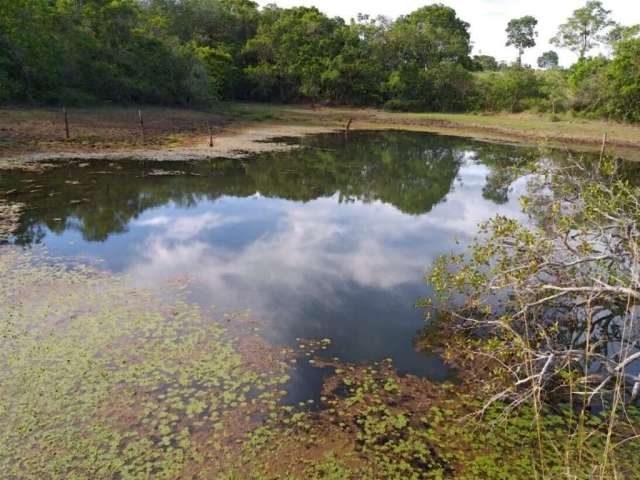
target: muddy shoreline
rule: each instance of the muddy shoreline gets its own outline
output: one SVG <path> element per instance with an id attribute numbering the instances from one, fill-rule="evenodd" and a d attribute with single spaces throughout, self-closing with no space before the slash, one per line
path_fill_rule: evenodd
<path id="1" fill-rule="evenodd" d="M 336 127 L 258 124 L 260 125 L 241 125 L 222 130 L 215 134 L 211 145 L 209 135 L 192 135 L 181 140 L 180 145 L 137 146 L 126 148 L 92 149 L 74 148 L 14 154 L 0 159 L 0 168 L 22 168 L 40 162 L 60 160 L 120 160 L 131 159 L 155 161 L 185 161 L 221 158 L 243 158 L 253 154 L 269 151 L 284 151 L 296 146 L 271 140 L 275 138 L 288 137 L 302 137 L 310 134 L 336 132 Z"/>
<path id="2" fill-rule="evenodd" d="M 145 110 L 144 133 L 137 122 L 137 109 L 114 107 L 75 110 L 70 113 L 71 137 L 66 141 L 60 112 L 55 109 L 0 109 L 0 168 L 19 168 L 48 160 L 65 159 L 89 159 L 192 160 L 222 158 L 238 158 L 261 152 L 288 149 L 293 146 L 268 141 L 278 137 L 302 137 L 309 134 L 342 131 L 350 119 L 352 130 L 399 130 L 420 131 L 492 141 L 572 149 L 578 151 L 600 151 L 604 132 L 608 132 L 607 152 L 629 159 L 640 160 L 640 128 L 628 125 L 568 119 L 552 123 L 544 116 L 519 116 L 511 114 L 481 115 L 415 114 L 395 113 L 372 109 L 334 108 L 306 106 L 224 104 L 211 111 L 199 111 L 151 107 Z"/>

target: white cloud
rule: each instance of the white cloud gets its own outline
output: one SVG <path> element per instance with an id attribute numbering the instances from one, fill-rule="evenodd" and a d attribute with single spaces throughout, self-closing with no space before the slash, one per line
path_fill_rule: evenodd
<path id="1" fill-rule="evenodd" d="M 168 216 L 159 215 L 146 219 L 135 220 L 131 223 L 136 226 L 140 226 L 144 227 L 146 226 L 153 227 L 157 227 L 167 225 L 171 220 Z"/>
<path id="2" fill-rule="evenodd" d="M 234 217 L 227 217 L 209 212 L 198 215 L 186 216 L 174 219 L 161 215 L 135 221 L 134 224 L 141 226 L 160 227 L 167 227 L 163 233 L 166 238 L 174 240 L 187 240 L 195 238 L 204 231 L 211 230 L 226 224 L 237 222 L 239 220 Z"/>
<path id="3" fill-rule="evenodd" d="M 541 52 L 553 48 L 548 42 L 556 32 L 559 25 L 565 21 L 575 9 L 584 5 L 584 0 L 538 0 L 534 2 L 527 0 L 439 0 L 439 2 L 418 2 L 414 0 L 395 0 L 391 2 L 378 0 L 257 0 L 260 5 L 275 3 L 283 8 L 297 5 L 314 6 L 332 16 L 340 16 L 348 20 L 360 12 L 375 15 L 379 14 L 394 18 L 431 3 L 442 3 L 454 8 L 462 19 L 470 23 L 472 40 L 475 46 L 474 53 L 482 53 L 495 56 L 501 60 L 513 61 L 516 56 L 515 50 L 505 46 L 505 28 L 510 19 L 527 15 L 534 15 L 539 21 L 539 38 L 537 47 L 528 51 L 523 58 L 525 62 L 534 65 Z M 625 24 L 640 23 L 640 0 L 603 0 L 605 8 L 612 10 L 614 19 Z M 562 63 L 566 65 L 572 63 L 577 58 L 571 52 L 559 51 Z"/>
<path id="4" fill-rule="evenodd" d="M 141 247 L 137 262 L 128 271 L 142 283 L 187 274 L 208 292 L 207 297 L 214 303 L 238 308 L 249 305 L 259 311 L 272 312 L 283 293 L 295 293 L 298 298 L 315 298 L 324 303 L 336 301 L 345 282 L 353 282 L 357 287 L 387 290 L 404 284 L 420 282 L 424 271 L 434 256 L 451 251 L 454 237 L 465 241 L 475 235 L 478 223 L 499 213 L 521 218 L 515 191 L 509 203 L 499 206 L 482 197 L 482 188 L 488 168 L 478 165 L 468 165 L 461 170 L 462 186 L 458 186 L 429 213 L 418 216 L 406 215 L 390 205 L 381 202 L 344 204 L 336 208 L 337 196 L 319 199 L 303 204 L 296 202 L 265 200 L 269 209 L 278 209 L 278 216 L 267 232 L 232 250 L 197 236 L 193 233 L 221 226 L 224 222 L 217 213 L 207 213 L 168 222 L 147 238 Z M 238 204 L 248 204 L 252 199 L 237 199 Z M 520 181 L 516 186 L 520 189 L 524 186 Z"/>

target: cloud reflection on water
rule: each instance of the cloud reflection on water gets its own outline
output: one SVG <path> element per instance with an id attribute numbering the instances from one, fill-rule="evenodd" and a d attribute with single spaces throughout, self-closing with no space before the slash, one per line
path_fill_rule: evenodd
<path id="1" fill-rule="evenodd" d="M 36 180 L 43 187 L 20 197 L 27 207 L 14 243 L 25 245 L 44 243 L 54 255 L 82 257 L 100 261 L 106 268 L 127 274 L 146 287 L 162 284 L 163 279 L 188 276 L 194 280 L 192 299 L 206 308 L 239 309 L 252 308 L 269 338 L 280 344 L 292 344 L 296 337 L 331 337 L 334 341 L 331 353 L 355 362 L 393 357 L 399 369 L 440 378 L 447 373 L 436 356 L 419 355 L 409 345 L 423 325 L 422 313 L 412 308 L 418 298 L 430 294 L 422 277 L 435 257 L 461 247 L 477 232 L 477 224 L 499 213 L 520 218 L 517 197 L 525 183 L 521 178 L 508 188 L 513 179 L 512 167 L 527 159 L 532 151 L 516 147 L 413 132 L 354 132 L 347 141 L 342 134 L 306 137 L 304 149 L 262 154 L 246 161 L 224 160 L 176 164 L 170 163 L 123 162 L 110 166 L 91 161 L 81 168 L 72 163 L 36 178 L 14 172 L 0 179 L 0 187 L 7 189 Z M 166 169 L 167 175 L 153 175 L 157 169 Z"/>
<path id="2" fill-rule="evenodd" d="M 468 162 L 461 168 L 455 188 L 427 214 L 415 216 L 405 214 L 394 207 L 379 201 L 338 204 L 339 194 L 303 203 L 274 199 L 234 198 L 226 197 L 215 202 L 206 202 L 191 210 L 161 208 L 145 213 L 137 223 L 153 227 L 136 254 L 127 272 L 140 282 L 149 283 L 160 278 L 188 274 L 195 280 L 201 301 L 229 308 L 250 307 L 268 322 L 270 333 L 277 340 L 285 342 L 301 332 L 336 333 L 335 322 L 355 326 L 355 322 L 348 317 L 354 312 L 373 313 L 362 299 L 373 295 L 390 304 L 405 305 L 389 318 L 371 315 L 366 341 L 382 343 L 397 336 L 390 333 L 390 329 L 405 323 L 415 329 L 419 313 L 412 310 L 416 292 L 426 292 L 423 282 L 424 271 L 435 257 L 456 248 L 455 238 L 463 245 L 476 234 L 478 224 L 498 213 L 515 217 L 522 217 L 516 199 L 524 181 L 514 183 L 515 194 L 509 202 L 500 206 L 482 197 L 482 191 L 489 168 Z M 231 228 L 248 229 L 266 213 L 270 220 L 252 240 L 239 248 L 229 244 L 225 231 Z M 345 334 L 343 340 L 351 345 L 344 350 L 358 350 L 354 336 Z M 225 211 L 244 211 L 243 216 L 225 220 Z"/>

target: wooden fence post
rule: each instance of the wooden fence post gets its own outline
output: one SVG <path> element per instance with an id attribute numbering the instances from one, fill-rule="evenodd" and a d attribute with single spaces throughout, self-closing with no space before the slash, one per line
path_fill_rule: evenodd
<path id="1" fill-rule="evenodd" d="M 209 137 L 209 147 L 213 147 L 213 136 L 211 124 L 209 123 L 208 127 Z"/>
<path id="2" fill-rule="evenodd" d="M 138 108 L 138 113 L 139 121 L 141 132 L 142 139 L 143 145 L 145 142 L 145 134 L 143 117 L 142 113 L 141 108 Z"/>
<path id="3" fill-rule="evenodd" d="M 603 136 L 603 137 L 600 154 L 600 161 L 601 163 L 603 159 L 605 154 L 606 146 L 608 137 L 608 133 L 606 131 Z"/>
<path id="4" fill-rule="evenodd" d="M 347 123 L 344 132 L 346 137 L 347 136 L 348 136 L 353 119 L 351 118 L 350 118 Z"/>
<path id="5" fill-rule="evenodd" d="M 69 125 L 68 120 L 68 116 L 66 107 L 63 107 L 63 111 L 65 128 L 65 139 L 68 140 L 70 139 Z"/>

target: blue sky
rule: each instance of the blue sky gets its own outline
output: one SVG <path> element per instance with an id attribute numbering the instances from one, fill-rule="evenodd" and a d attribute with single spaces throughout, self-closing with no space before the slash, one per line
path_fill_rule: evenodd
<path id="1" fill-rule="evenodd" d="M 584 5 L 585 0 L 441 0 L 439 2 L 455 8 L 461 18 L 471 24 L 471 33 L 474 46 L 474 53 L 484 53 L 493 55 L 502 60 L 513 60 L 516 56 L 515 50 L 505 46 L 505 27 L 510 19 L 526 15 L 532 15 L 538 18 L 540 35 L 537 47 L 527 52 L 524 59 L 526 63 L 535 64 L 537 58 L 541 52 L 553 48 L 547 42 L 555 33 L 558 27 L 575 9 Z M 399 15 L 408 13 L 422 6 L 437 2 L 407 0 L 257 0 L 260 5 L 275 3 L 282 7 L 298 5 L 315 6 L 331 16 L 341 16 L 348 20 L 360 12 L 376 15 L 380 14 L 394 18 Z M 613 11 L 612 15 L 615 20 L 625 24 L 640 23 L 640 0 L 603 0 L 604 6 Z M 572 63 L 577 58 L 569 51 L 559 51 L 562 63 L 566 65 Z"/>

